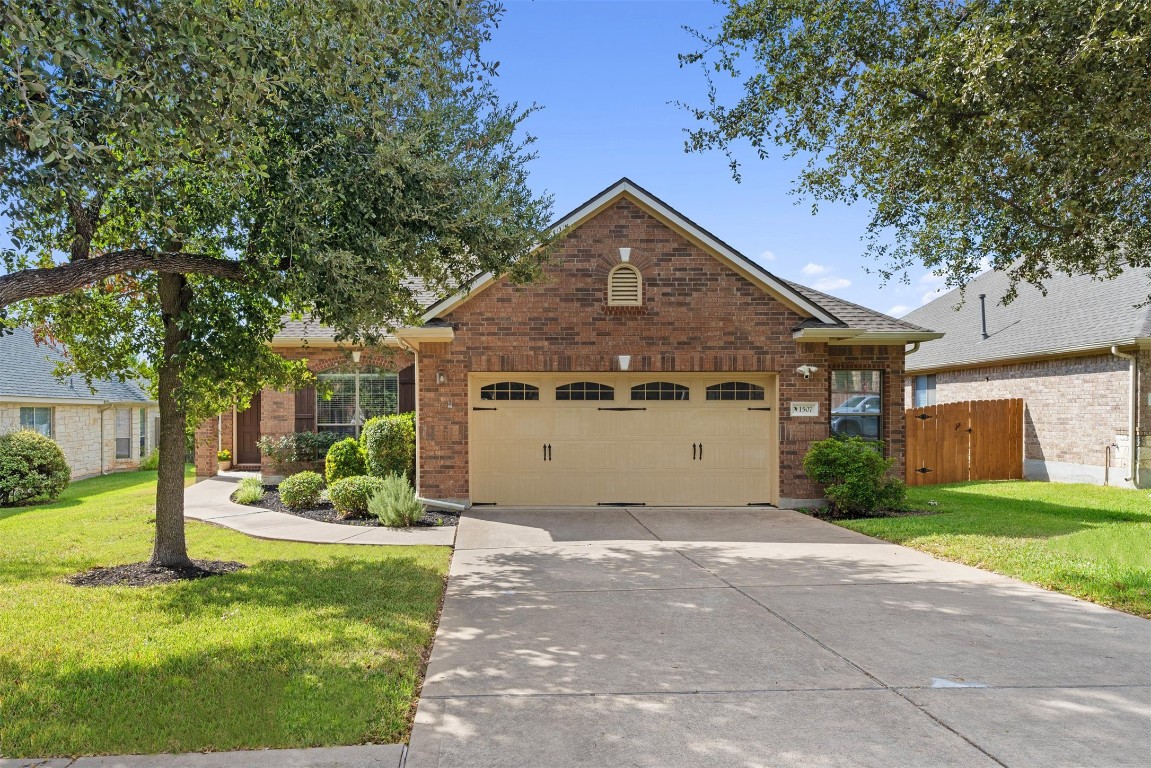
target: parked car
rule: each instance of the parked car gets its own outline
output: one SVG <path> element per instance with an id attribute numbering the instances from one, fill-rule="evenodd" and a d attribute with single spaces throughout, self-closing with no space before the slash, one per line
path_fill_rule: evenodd
<path id="1" fill-rule="evenodd" d="M 879 395 L 852 395 L 832 410 L 831 430 L 833 434 L 847 436 L 859 436 L 869 439 L 879 439 L 881 403 Z M 875 414 L 868 417 L 862 414 Z"/>

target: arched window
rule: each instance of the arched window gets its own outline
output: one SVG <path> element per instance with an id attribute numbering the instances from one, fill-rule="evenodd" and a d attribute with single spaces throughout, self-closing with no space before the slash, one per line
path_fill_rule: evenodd
<path id="1" fill-rule="evenodd" d="M 676 400 L 685 401 L 689 399 L 689 387 L 671 382 L 657 381 L 632 386 L 631 391 L 631 401 L 653 401 Z"/>
<path id="2" fill-rule="evenodd" d="M 482 386 L 480 390 L 480 399 L 485 400 L 518 401 L 539 401 L 539 388 L 533 385 L 512 381 L 504 381 Z"/>
<path id="3" fill-rule="evenodd" d="M 630 264 L 619 264 L 610 271 L 608 278 L 608 306 L 642 306 L 642 278 L 638 270 Z"/>
<path id="4" fill-rule="evenodd" d="M 398 413 L 398 374 L 370 367 L 361 368 L 351 369 L 339 369 L 318 375 L 316 411 L 316 427 L 318 431 L 335 432 L 357 437 L 364 422 L 375 416 Z"/>
<path id="5" fill-rule="evenodd" d="M 556 387 L 556 401 L 614 401 L 614 388 L 608 385 L 587 381 L 583 381 L 563 385 Z"/>
<path id="6" fill-rule="evenodd" d="M 742 381 L 729 381 L 707 386 L 706 391 L 706 400 L 712 400 L 761 401 L 765 399 L 765 390 L 762 386 Z"/>

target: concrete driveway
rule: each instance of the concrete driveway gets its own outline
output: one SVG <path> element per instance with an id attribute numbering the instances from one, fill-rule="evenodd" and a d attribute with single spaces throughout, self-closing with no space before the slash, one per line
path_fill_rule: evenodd
<path id="1" fill-rule="evenodd" d="M 447 767 L 682 766 L 746 767 L 909 766 L 1148 766 L 1151 759 L 1151 622 L 971 568 L 941 561 L 785 510 L 604 508 L 482 511 L 466 517 L 459 528 L 447 596 L 411 741 L 407 768 Z"/>

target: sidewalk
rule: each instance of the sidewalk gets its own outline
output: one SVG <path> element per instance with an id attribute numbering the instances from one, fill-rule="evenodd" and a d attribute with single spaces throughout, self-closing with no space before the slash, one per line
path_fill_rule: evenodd
<path id="1" fill-rule="evenodd" d="M 405 746 L 398 744 L 299 749 L 287 749 L 200 753 L 120 756 L 97 756 L 76 758 L 34 759 L 0 759 L 0 768 L 401 768 L 405 758 Z"/>
<path id="2" fill-rule="evenodd" d="M 257 538 L 311 543 L 373 545 L 430 545 L 453 546 L 456 527 L 394 529 L 381 527 L 376 528 L 326 523 L 292 515 L 233 503 L 229 498 L 242 475 L 234 473 L 200 481 L 185 490 L 185 517 L 210 523 L 235 530 Z"/>

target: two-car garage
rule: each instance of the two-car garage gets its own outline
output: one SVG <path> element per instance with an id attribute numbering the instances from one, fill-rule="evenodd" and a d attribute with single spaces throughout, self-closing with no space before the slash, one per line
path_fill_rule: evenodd
<path id="1" fill-rule="evenodd" d="M 469 377 L 469 431 L 471 499 L 476 504 L 530 505 L 644 504 L 651 505 L 719 505 L 774 504 L 778 502 L 778 437 L 776 377 L 772 374 L 505 373 L 473 373 Z"/>

